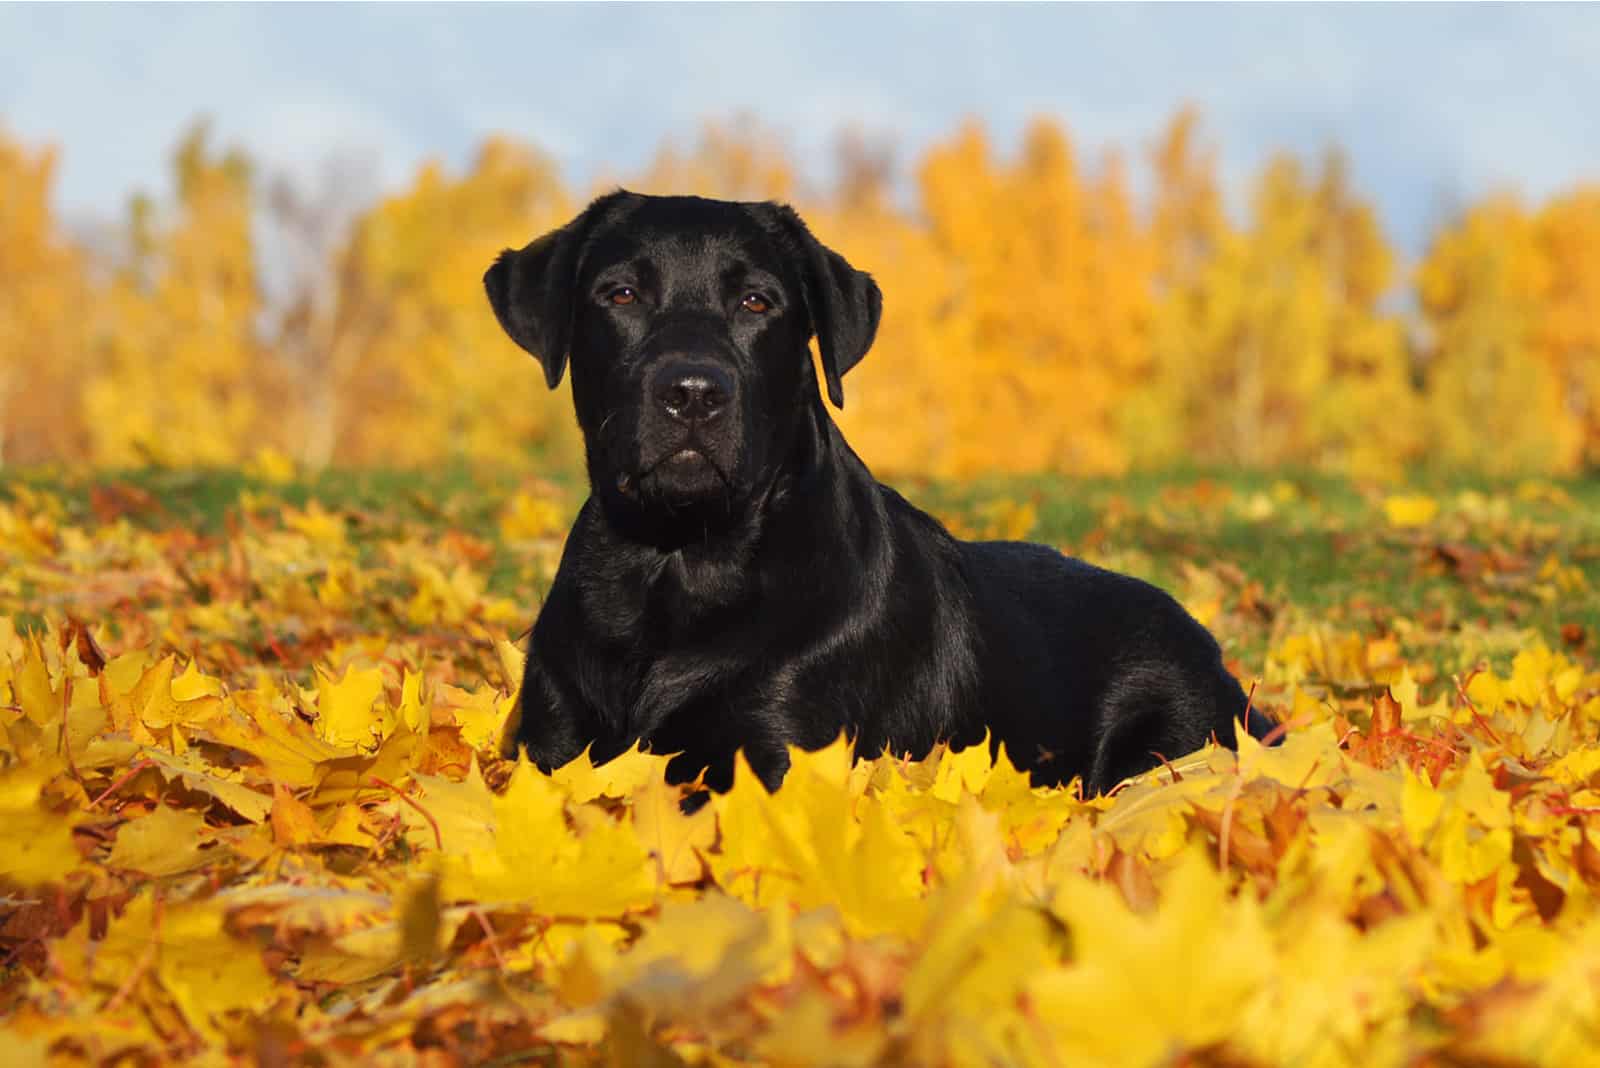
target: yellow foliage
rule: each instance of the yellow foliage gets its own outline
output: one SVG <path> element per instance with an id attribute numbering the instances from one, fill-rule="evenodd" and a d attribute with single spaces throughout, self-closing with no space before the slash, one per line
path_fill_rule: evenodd
<path id="1" fill-rule="evenodd" d="M 0 463 L 36 461 L 42 458 L 80 455 L 84 453 L 83 424 L 50 402 L 75 395 L 82 377 L 90 371 L 87 322 L 91 301 L 84 255 L 60 232 L 49 201 L 57 156 L 50 149 L 34 155 L 9 141 L 0 126 Z"/>
<path id="2" fill-rule="evenodd" d="M 248 162 L 235 151 L 216 157 L 209 148 L 204 125 L 189 132 L 174 157 L 178 207 L 171 220 L 154 218 L 148 201 L 135 201 L 130 226 L 134 258 L 96 301 L 99 344 L 105 354 L 103 364 L 81 384 L 81 417 L 92 442 L 92 454 L 103 462 L 126 465 L 140 462 L 218 464 L 233 462 L 251 454 L 267 413 L 259 399 L 268 387 L 264 356 L 255 333 L 260 304 L 251 227 L 252 196 Z"/>
<path id="3" fill-rule="evenodd" d="M 1402 527 L 1425 526 L 1434 519 L 1439 510 L 1438 502 L 1432 496 L 1414 495 L 1392 495 L 1386 498 L 1383 503 L 1384 514 L 1391 526 Z"/>
<path id="4" fill-rule="evenodd" d="M 1116 151 L 1086 162 L 1059 121 L 1033 121 L 1013 157 L 1003 159 L 980 124 L 968 124 L 912 162 L 913 196 L 901 196 L 886 154 L 849 138 L 839 148 L 841 179 L 831 193 L 806 188 L 782 139 L 751 120 L 708 125 L 689 148 L 666 145 L 640 173 L 606 180 L 652 192 L 795 200 L 820 236 L 879 279 L 887 298 L 876 350 L 850 378 L 842 424 L 865 459 L 886 471 L 961 476 L 981 471 L 1110 473 L 1169 462 L 1302 465 L 1382 478 L 1417 460 L 1501 470 L 1569 472 L 1600 457 L 1600 189 L 1579 186 L 1535 207 L 1489 196 L 1442 227 L 1408 281 L 1416 312 L 1401 312 L 1393 249 L 1337 149 L 1313 166 L 1280 152 L 1258 174 L 1244 219 L 1224 211 L 1215 160 L 1193 108 L 1178 112 L 1149 155 L 1147 203 L 1132 196 L 1139 180 Z M 172 203 L 136 198 L 114 256 L 77 247 L 49 209 L 55 155 L 0 140 L 0 460 L 87 459 L 100 464 L 241 462 L 267 482 L 337 461 L 411 467 L 443 459 L 481 461 L 531 449 L 572 467 L 581 453 L 565 388 L 548 394 L 527 356 L 504 338 L 483 297 L 480 278 L 495 254 L 565 222 L 585 199 L 538 150 L 494 137 L 460 175 L 427 162 L 406 187 L 368 207 L 323 258 L 318 292 L 288 299 L 264 294 L 252 227 L 263 197 L 245 155 L 213 150 L 201 126 L 174 153 Z"/>
<path id="5" fill-rule="evenodd" d="M 1068 788 L 1038 789 L 988 745 L 854 761 L 845 741 L 791 756 L 791 773 L 772 794 L 741 764 L 731 790 L 685 812 L 687 788 L 666 783 L 666 757 L 632 749 L 598 766 L 588 752 L 549 775 L 496 753 L 523 663 L 483 574 L 506 563 L 463 550 L 464 534 L 411 529 L 395 517 L 245 495 L 226 545 L 200 546 L 189 528 L 103 523 L 77 529 L 64 496 L 32 490 L 10 502 L 17 521 L 61 548 L 0 542 L 6 577 L 72 580 L 31 633 L 0 617 L 0 948 L 8 954 L 0 1044 L 19 1064 L 263 1060 L 479 1063 L 536 1055 L 565 1063 L 1033 1065 L 1587 1063 L 1599 1055 L 1600 673 L 1587 649 L 1554 650 L 1518 633 L 1515 658 L 1449 682 L 1416 650 L 1438 641 L 1464 652 L 1469 625 L 1451 617 L 1371 634 L 1346 610 L 1336 626 L 1259 624 L 1273 642 L 1256 698 L 1291 724 L 1282 746 L 1204 747 L 1087 801 Z M 1427 509 L 1430 532 L 1472 515 L 1486 538 L 1537 539 L 1490 496 Z M 462 573 L 473 596 L 436 602 L 459 615 L 447 628 L 405 614 L 429 583 Z M 999 502 L 967 510 L 973 527 L 1023 530 L 1038 514 Z M 367 597 L 327 603 L 302 592 L 334 570 Z M 1385 525 L 1386 503 L 1372 498 L 1365 537 L 1379 543 L 1424 535 Z M 522 542 L 529 590 L 549 579 L 538 536 Z M 1557 582 L 1561 566 L 1529 565 L 1526 583 Z M 176 578 L 180 568 L 212 601 L 200 604 Z M 1218 612 L 1225 624 L 1238 591 L 1223 585 Z M 12 615 L 38 604 L 11 593 Z M 363 552 L 380 529 L 388 552 Z"/>
<path id="6" fill-rule="evenodd" d="M 27 887 L 58 882 L 76 868 L 81 858 L 73 842 L 72 823 L 51 810 L 43 793 L 44 786 L 65 769 L 57 761 L 40 761 L 29 767 L 17 767 L 0 772 L 0 811 L 9 834 L 16 835 L 0 858 L 0 877 L 13 880 Z"/>
<path id="7" fill-rule="evenodd" d="M 1557 379 L 1568 415 L 1582 425 L 1585 460 L 1591 465 L 1600 464 L 1600 316 L 1595 312 L 1600 300 L 1600 186 L 1589 184 L 1554 198 L 1541 209 L 1537 222 L 1537 241 L 1550 270 L 1550 285 L 1541 304 L 1535 342 Z"/>
<path id="8" fill-rule="evenodd" d="M 1371 208 L 1349 189 L 1345 164 L 1338 154 L 1328 156 L 1313 179 L 1292 156 L 1271 159 L 1256 186 L 1249 228 L 1235 232 L 1208 204 L 1215 190 L 1192 174 L 1196 165 L 1183 159 L 1189 133 L 1181 125 L 1163 154 L 1163 176 L 1175 185 L 1158 193 L 1164 215 L 1186 255 L 1169 254 L 1151 344 L 1153 384 L 1136 409 L 1142 424 L 1158 425 L 1144 459 L 1169 460 L 1177 456 L 1255 466 L 1292 460 L 1369 475 L 1412 457 L 1416 439 L 1400 323 L 1377 308 L 1388 286 L 1392 257 Z"/>
<path id="9" fill-rule="evenodd" d="M 1417 292 L 1432 339 L 1426 368 L 1430 445 L 1446 461 L 1493 471 L 1572 470 L 1582 455 L 1584 430 L 1581 411 L 1574 411 L 1563 372 L 1550 350 L 1541 348 L 1539 330 L 1555 282 L 1553 265 L 1540 246 L 1537 222 L 1515 199 L 1499 195 L 1469 209 L 1459 223 L 1439 235 L 1418 271 Z"/>
<path id="10" fill-rule="evenodd" d="M 421 736 L 400 725 L 378 753 L 363 755 L 358 740 L 304 750 L 322 784 L 287 789 L 265 762 L 238 772 L 146 744 L 107 764 L 85 743 L 77 766 L 14 739 L 4 748 L 0 795 L 9 837 L 0 882 L 87 892 L 119 880 L 137 889 L 98 934 L 68 925 L 54 938 L 51 979 L 16 1001 L 7 1032 L 64 1055 L 82 1047 L 66 997 L 115 1019 L 129 1049 L 160 1050 L 170 1011 L 208 1048 L 225 1049 L 267 1005 L 316 989 L 336 1011 L 326 1020 L 307 1001 L 292 1028 L 308 1043 L 403 1044 L 416 1021 L 469 1012 L 502 1044 L 498 999 L 516 998 L 514 1018 L 577 1058 L 628 1048 L 633 1059 L 760 1053 L 760 1063 L 1157 1065 L 1200 1054 L 1323 1065 L 1401 1064 L 1420 1055 L 1489 1048 L 1528 1063 L 1570 1064 L 1594 1054 L 1592 982 L 1594 844 L 1558 808 L 1588 813 L 1600 798 L 1569 778 L 1600 729 L 1577 705 L 1600 681 L 1557 656 L 1531 651 L 1507 677 L 1487 674 L 1475 693 L 1484 719 L 1450 735 L 1460 754 L 1378 767 L 1375 751 L 1336 736 L 1328 722 L 1298 727 L 1278 750 L 1245 739 L 1239 755 L 1211 747 L 1134 781 L 1112 798 L 1084 804 L 1063 790 L 1035 790 L 983 747 L 853 764 L 843 741 L 814 753 L 792 750 L 793 769 L 776 795 L 742 767 L 732 790 L 687 816 L 660 757 L 632 752 L 598 769 L 585 758 L 551 776 L 468 749 L 462 763 L 422 770 L 459 730 L 452 708 L 408 682 L 400 704 L 424 703 Z M 212 718 L 165 714 L 191 754 L 266 750 L 218 725 L 238 721 L 286 737 L 254 700 L 193 665 L 175 680 L 164 657 L 132 681 L 145 705 L 168 690 L 223 705 Z M 13 632 L 4 637 L 5 698 L 48 733 L 63 724 L 59 691 L 80 688 L 115 703 L 132 673 L 101 688 L 82 662 L 51 657 Z M 388 682 L 365 672 L 300 696 L 314 737 L 370 700 L 377 725 Z M 122 819 L 109 849 L 74 845 L 71 827 L 95 819 L 93 796 L 116 792 Z M 1545 750 L 1512 696 L 1572 726 L 1575 749 Z M 368 856 L 386 843 L 406 860 L 345 876 L 340 849 Z M 1502 1016 L 1508 989 L 1527 1002 L 1538 1026 Z M 188 873 L 204 868 L 225 883 L 196 896 Z M 337 774 L 358 762 L 363 786 L 343 791 Z M 260 805 L 243 805 L 215 785 L 226 781 Z M 166 781 L 123 772 L 150 763 Z"/>
<path id="11" fill-rule="evenodd" d="M 918 174 L 929 231 L 916 245 L 877 252 L 842 241 L 844 254 L 878 272 L 887 296 L 882 346 L 860 371 L 861 384 L 846 395 L 867 397 L 860 419 L 847 407 L 846 425 L 868 459 L 892 470 L 918 469 L 954 476 L 981 470 L 1105 472 L 1123 468 L 1127 457 L 1114 427 L 1114 413 L 1137 357 L 1150 298 L 1141 262 L 1143 239 L 1132 217 L 1121 168 L 1111 161 L 1097 180 L 1085 182 L 1062 128 L 1042 119 L 1029 127 L 1019 158 L 1008 166 L 995 163 L 982 130 L 971 126 L 930 153 Z M 910 321 L 923 329 L 906 332 L 907 317 L 895 300 L 915 300 Z M 838 233 L 855 234 L 854 219 L 839 219 Z M 930 259 L 941 265 L 937 274 L 916 266 Z M 887 271 L 902 264 L 911 269 L 901 280 Z M 831 226 L 818 225 L 823 241 L 833 240 Z M 907 395 L 906 381 L 919 383 L 917 395 Z"/>

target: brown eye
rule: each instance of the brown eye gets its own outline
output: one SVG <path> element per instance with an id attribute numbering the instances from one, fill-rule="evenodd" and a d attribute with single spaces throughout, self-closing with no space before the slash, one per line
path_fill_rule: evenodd
<path id="1" fill-rule="evenodd" d="M 763 297 L 755 292 L 745 295 L 741 302 L 741 307 L 750 312 L 758 315 L 763 314 L 770 310 L 771 304 Z"/>
<path id="2" fill-rule="evenodd" d="M 638 299 L 638 295 L 632 287 L 622 286 L 612 290 L 608 297 L 613 305 L 622 306 L 633 305 Z"/>

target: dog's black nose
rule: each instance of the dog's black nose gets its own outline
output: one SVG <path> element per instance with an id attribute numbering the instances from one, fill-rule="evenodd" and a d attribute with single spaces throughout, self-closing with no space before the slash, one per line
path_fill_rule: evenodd
<path id="1" fill-rule="evenodd" d="M 661 368 L 652 378 L 652 393 L 659 406 L 674 419 L 687 423 L 705 423 L 719 416 L 733 399 L 735 387 L 731 374 L 713 365 L 673 363 Z"/>

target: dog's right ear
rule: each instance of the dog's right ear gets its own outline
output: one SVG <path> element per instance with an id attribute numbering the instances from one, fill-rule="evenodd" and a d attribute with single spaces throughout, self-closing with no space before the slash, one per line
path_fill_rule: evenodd
<path id="1" fill-rule="evenodd" d="M 545 235 L 520 250 L 504 250 L 484 276 L 485 289 L 498 322 L 513 341 L 540 360 L 550 389 L 558 387 L 569 357 L 575 310 L 574 291 L 579 255 L 592 220 L 604 214 L 611 204 L 628 194 L 618 191 L 598 199 L 566 226 Z"/>
<path id="2" fill-rule="evenodd" d="M 554 389 L 561 381 L 568 356 L 572 319 L 571 289 L 577 243 L 571 224 L 541 237 L 521 250 L 504 250 L 484 276 L 485 289 L 498 322 L 513 341 L 540 360 L 549 387 Z"/>

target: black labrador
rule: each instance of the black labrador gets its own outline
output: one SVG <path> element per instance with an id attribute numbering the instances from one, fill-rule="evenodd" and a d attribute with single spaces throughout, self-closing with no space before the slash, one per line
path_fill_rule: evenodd
<path id="1" fill-rule="evenodd" d="M 1079 778 L 1092 794 L 1215 738 L 1233 746 L 1238 718 L 1259 738 L 1272 725 L 1248 706 L 1210 634 L 1162 590 L 1031 543 L 960 541 L 873 476 L 844 440 L 821 397 L 808 342 L 815 335 L 828 399 L 842 407 L 842 377 L 867 354 L 880 321 L 881 293 L 872 279 L 816 240 L 789 206 L 615 193 L 599 198 L 568 225 L 498 259 L 484 277 L 489 300 L 506 333 L 541 361 L 549 387 L 557 387 L 568 361 L 591 487 L 531 636 L 519 712 L 504 738 L 508 756 L 521 747 L 547 772 L 591 748 L 596 764 L 639 742 L 673 757 L 668 778 L 728 789 L 739 749 L 765 785 L 777 789 L 790 763 L 786 746 L 821 747 L 847 731 L 860 754 L 924 754 L 941 739 L 959 748 L 990 736 L 1038 786 Z"/>

